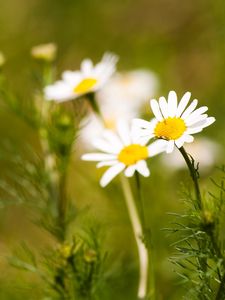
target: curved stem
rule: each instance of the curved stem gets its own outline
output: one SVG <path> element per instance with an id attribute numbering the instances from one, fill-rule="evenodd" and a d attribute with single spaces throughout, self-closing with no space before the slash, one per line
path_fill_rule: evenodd
<path id="1" fill-rule="evenodd" d="M 195 161 L 191 160 L 188 154 L 184 148 L 185 147 L 180 147 L 182 148 L 178 148 L 184 159 L 189 169 L 191 178 L 192 178 L 194 185 L 196 197 L 198 207 L 201 211 L 202 207 L 202 199 L 200 190 L 198 180 L 198 174 L 196 168 L 195 170 L 194 162 Z"/>
<path id="2" fill-rule="evenodd" d="M 103 116 L 97 102 L 95 98 L 95 94 L 94 93 L 91 93 L 87 94 L 87 99 L 91 107 L 94 112 L 99 118 L 105 127 L 106 124 Z"/>
<path id="3" fill-rule="evenodd" d="M 140 270 L 139 282 L 138 293 L 138 299 L 146 299 L 148 290 L 148 283 L 149 269 L 148 271 L 149 265 L 149 261 L 148 250 L 143 240 L 143 235 L 144 237 L 142 226 L 137 209 L 130 186 L 128 179 L 123 176 L 121 176 L 121 182 L 124 195 L 130 219 L 138 250 Z"/>

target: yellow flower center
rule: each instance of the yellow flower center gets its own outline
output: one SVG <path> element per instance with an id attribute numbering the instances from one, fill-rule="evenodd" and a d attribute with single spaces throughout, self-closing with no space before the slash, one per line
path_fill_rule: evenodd
<path id="1" fill-rule="evenodd" d="M 134 164 L 140 160 L 142 160 L 148 158 L 149 154 L 148 153 L 148 149 L 146 146 L 142 146 L 138 144 L 133 144 L 123 148 L 120 152 L 118 156 L 118 160 L 123 163 L 127 166 Z"/>
<path id="2" fill-rule="evenodd" d="M 181 137 L 185 131 L 186 129 L 186 125 L 183 119 L 174 117 L 174 118 L 169 117 L 169 118 L 166 119 L 160 122 L 158 122 L 154 130 L 155 136 L 159 138 L 164 138 L 168 140 L 175 140 Z"/>
<path id="3" fill-rule="evenodd" d="M 77 93 L 81 94 L 89 92 L 96 84 L 97 83 L 97 79 L 93 78 L 87 78 L 83 79 L 74 89 L 74 92 Z"/>

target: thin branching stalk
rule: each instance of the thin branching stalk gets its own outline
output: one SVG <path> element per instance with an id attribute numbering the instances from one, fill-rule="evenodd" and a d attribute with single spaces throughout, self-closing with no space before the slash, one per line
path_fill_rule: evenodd
<path id="1" fill-rule="evenodd" d="M 197 171 L 194 165 L 194 161 L 191 159 L 190 158 L 188 154 L 184 148 L 185 147 L 180 147 L 182 148 L 178 148 L 184 159 L 189 169 L 191 178 L 192 178 L 194 185 L 196 197 L 198 207 L 201 211 L 202 207 L 202 199 L 200 190 L 198 180 L 199 176 Z"/>
<path id="2" fill-rule="evenodd" d="M 140 273 L 138 291 L 138 299 L 146 299 L 148 291 L 148 287 L 149 265 L 149 259 L 148 250 L 143 240 L 144 235 L 142 226 L 140 218 L 137 210 L 131 189 L 128 179 L 123 176 L 121 176 L 121 182 L 124 195 L 126 202 L 127 207 L 131 222 L 133 231 L 137 245 L 139 258 L 140 269 Z"/>

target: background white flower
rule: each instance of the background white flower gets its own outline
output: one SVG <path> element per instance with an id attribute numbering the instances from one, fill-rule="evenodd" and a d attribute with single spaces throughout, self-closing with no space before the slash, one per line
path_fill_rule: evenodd
<path id="1" fill-rule="evenodd" d="M 148 122 L 141 119 L 134 119 L 133 124 L 134 128 L 136 128 L 136 132 L 139 132 L 139 135 L 143 137 L 165 139 L 167 142 L 167 153 L 171 153 L 174 149 L 175 144 L 178 148 L 182 147 L 185 142 L 189 143 L 193 142 L 194 139 L 192 135 L 193 134 L 200 132 L 206 127 L 210 125 L 215 121 L 215 117 L 209 117 L 205 113 L 209 108 L 205 106 L 196 109 L 199 100 L 194 99 L 188 107 L 187 106 L 189 101 L 192 93 L 186 92 L 179 103 L 177 101 L 177 96 L 174 91 L 170 91 L 168 97 L 168 101 L 166 101 L 165 97 L 160 97 L 159 102 L 154 99 L 150 100 L 150 105 L 155 116 L 155 117 L 152 121 Z"/>
<path id="2" fill-rule="evenodd" d="M 81 65 L 81 69 L 78 71 L 65 71 L 62 75 L 62 80 L 58 81 L 53 84 L 48 86 L 44 90 L 46 100 L 54 100 L 60 102 L 74 99 L 88 93 L 97 91 L 99 89 L 103 86 L 115 71 L 117 60 L 118 62 L 118 58 L 115 54 L 106 53 L 98 64 L 94 65 L 90 59 L 86 59 L 82 61 Z"/>
<path id="3" fill-rule="evenodd" d="M 210 169 L 220 162 L 221 158 L 221 153 L 222 153 L 220 145 L 213 141 L 207 138 L 200 138 L 195 141 L 195 143 L 187 144 L 185 148 L 186 152 L 191 154 L 195 160 L 196 163 L 199 163 L 200 171 L 201 174 L 207 173 Z M 177 148 L 171 153 L 168 160 L 168 154 L 162 154 L 161 159 L 162 162 L 164 166 L 167 166 L 169 170 L 173 170 L 186 169 L 186 164 L 183 158 L 180 154 Z"/>
<path id="4" fill-rule="evenodd" d="M 118 120 L 122 119 L 127 121 L 140 116 L 143 106 L 148 98 L 155 94 L 159 85 L 158 77 L 152 72 L 148 70 L 132 70 L 134 71 L 117 73 L 111 77 L 104 87 L 97 92 L 96 97 L 107 128 L 115 130 L 117 121 Z M 80 140 L 86 149 L 92 149 L 93 147 L 92 141 L 101 134 L 105 127 L 96 115 L 92 113 L 83 120 L 80 133 Z"/>
<path id="5" fill-rule="evenodd" d="M 100 181 L 100 186 L 104 187 L 115 177 L 121 172 L 124 171 L 125 176 L 129 177 L 133 176 L 135 171 L 139 172 L 142 176 L 148 177 L 150 174 L 146 161 L 147 157 L 152 157 L 164 151 L 165 151 L 165 140 L 159 140 L 155 142 L 148 146 L 146 146 L 146 143 L 140 143 L 137 137 L 132 135 L 131 131 L 127 123 L 123 121 L 119 121 L 117 125 L 118 134 L 117 134 L 110 130 L 105 130 L 102 138 L 96 139 L 94 143 L 96 148 L 100 150 L 101 152 L 85 154 L 82 157 L 83 160 L 92 161 L 98 161 L 97 167 L 109 166 L 109 167 L 102 177 Z"/>

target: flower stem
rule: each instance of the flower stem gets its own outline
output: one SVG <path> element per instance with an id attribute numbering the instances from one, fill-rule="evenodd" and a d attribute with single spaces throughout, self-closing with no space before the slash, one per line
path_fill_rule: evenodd
<path id="1" fill-rule="evenodd" d="M 189 156 L 184 147 L 180 147 L 182 148 L 178 148 L 184 159 L 189 169 L 191 178 L 192 178 L 194 185 L 196 197 L 198 207 L 201 211 L 202 207 L 202 199 L 200 190 L 198 180 L 199 177 L 196 168 L 195 170 L 194 162 Z"/>
<path id="2" fill-rule="evenodd" d="M 143 240 L 144 235 L 142 226 L 135 202 L 133 196 L 130 185 L 128 179 L 123 176 L 121 176 L 121 182 L 124 195 L 130 219 L 138 250 L 140 270 L 139 280 L 138 293 L 138 299 L 146 299 L 148 290 L 149 263 L 149 259 L 148 250 Z"/>
<path id="3" fill-rule="evenodd" d="M 102 122 L 104 126 L 105 125 L 105 121 L 100 109 L 98 104 L 95 98 L 95 93 L 91 93 L 87 94 L 87 99 L 91 107 L 95 113 L 99 118 Z"/>

